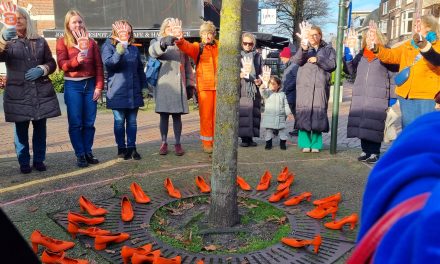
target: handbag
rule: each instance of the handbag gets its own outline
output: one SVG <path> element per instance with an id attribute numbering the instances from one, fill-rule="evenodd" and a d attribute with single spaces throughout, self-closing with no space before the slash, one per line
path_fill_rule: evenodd
<path id="1" fill-rule="evenodd" d="M 413 65 L 408 66 L 403 69 L 397 74 L 395 75 L 394 80 L 396 85 L 399 86 L 403 85 L 409 78 L 411 72 L 411 68 L 419 59 L 420 61 L 421 56 L 419 53 L 415 58 L 413 63 L 411 64 Z"/>

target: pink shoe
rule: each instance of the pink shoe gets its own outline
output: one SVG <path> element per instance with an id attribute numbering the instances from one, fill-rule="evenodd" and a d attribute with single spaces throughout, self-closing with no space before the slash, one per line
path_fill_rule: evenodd
<path id="1" fill-rule="evenodd" d="M 159 154 L 162 155 L 167 155 L 168 151 L 168 144 L 166 143 L 162 143 L 162 144 L 159 150 Z"/>
<path id="2" fill-rule="evenodd" d="M 175 147 L 175 153 L 177 156 L 181 156 L 184 155 L 185 152 L 182 147 L 181 144 L 176 144 Z"/>

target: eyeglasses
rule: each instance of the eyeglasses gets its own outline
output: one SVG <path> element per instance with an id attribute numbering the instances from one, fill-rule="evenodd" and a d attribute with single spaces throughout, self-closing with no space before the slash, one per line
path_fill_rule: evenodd
<path id="1" fill-rule="evenodd" d="M 242 45 L 245 46 L 252 46 L 255 44 L 252 42 L 242 42 Z"/>

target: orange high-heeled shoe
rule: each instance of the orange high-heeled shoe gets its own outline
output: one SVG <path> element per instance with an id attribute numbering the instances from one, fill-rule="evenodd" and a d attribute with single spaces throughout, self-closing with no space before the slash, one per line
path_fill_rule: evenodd
<path id="1" fill-rule="evenodd" d="M 123 246 L 121 250 L 121 256 L 124 264 L 130 263 L 129 262 L 131 258 L 134 254 L 146 255 L 152 251 L 152 245 L 150 244 L 146 244 L 146 245 L 139 247 L 135 248 L 127 246 Z"/>
<path id="2" fill-rule="evenodd" d="M 128 239 L 131 236 L 127 233 L 114 233 L 116 234 L 100 235 L 96 236 L 95 238 L 95 242 L 94 246 L 96 250 L 104 250 L 107 246 L 108 243 L 119 243 L 124 241 Z"/>
<path id="3" fill-rule="evenodd" d="M 237 174 L 237 178 L 236 182 L 239 187 L 243 190 L 246 191 L 250 191 L 251 189 L 250 185 L 241 177 L 238 175 Z"/>
<path id="4" fill-rule="evenodd" d="M 204 260 L 202 259 L 200 260 L 199 260 L 195 263 L 198 264 L 204 264 Z"/>
<path id="5" fill-rule="evenodd" d="M 300 203 L 301 201 L 305 200 L 310 201 L 311 199 L 312 193 L 308 192 L 304 192 L 300 194 L 300 195 L 292 197 L 292 198 L 284 202 L 284 205 L 289 206 L 296 205 Z"/>
<path id="6" fill-rule="evenodd" d="M 45 250 L 42 254 L 41 259 L 42 262 L 46 264 L 89 264 L 89 261 L 85 259 L 76 259 L 70 258 L 65 256 L 65 252 L 63 251 L 58 253 Z"/>
<path id="7" fill-rule="evenodd" d="M 166 178 L 164 184 L 165 187 L 170 197 L 176 198 L 179 199 L 181 198 L 181 194 L 179 190 L 175 188 L 174 187 L 171 180 L 172 179 Z"/>
<path id="8" fill-rule="evenodd" d="M 160 250 L 157 250 L 150 252 L 145 255 L 139 254 L 135 252 L 132 257 L 131 260 L 132 264 L 152 263 L 156 263 L 157 259 L 159 258 L 161 253 Z"/>
<path id="9" fill-rule="evenodd" d="M 38 253 L 38 245 L 43 246 L 53 252 L 61 252 L 69 249 L 75 246 L 74 242 L 60 240 L 49 237 L 42 234 L 39 230 L 35 230 L 31 235 L 30 239 L 34 253 Z"/>
<path id="10" fill-rule="evenodd" d="M 169 258 L 159 257 L 154 261 L 152 262 L 155 264 L 181 264 L 181 257 L 179 256 L 177 256 L 173 258 Z"/>
<path id="11" fill-rule="evenodd" d="M 324 204 L 330 202 L 335 202 L 339 203 L 341 199 L 341 192 L 340 194 L 339 192 L 335 194 L 324 198 L 313 201 L 314 206 L 315 205 L 319 205 Z"/>
<path id="12" fill-rule="evenodd" d="M 79 233 L 80 234 L 86 235 L 90 237 L 95 237 L 98 235 L 103 235 L 110 234 L 111 232 L 107 230 L 102 229 L 95 227 L 90 227 L 86 229 L 81 229 L 77 223 L 71 222 L 69 221 L 68 223 L 67 230 L 72 236 L 73 239 L 75 239 L 77 234 Z"/>
<path id="13" fill-rule="evenodd" d="M 312 210 L 306 213 L 309 216 L 316 219 L 321 219 L 328 215 L 328 214 L 332 214 L 332 219 L 335 219 L 337 211 L 338 211 L 338 207 L 336 202 L 330 202 L 328 203 L 319 205 Z"/>
<path id="14" fill-rule="evenodd" d="M 278 174 L 277 181 L 279 182 L 283 182 L 287 180 L 288 174 L 288 167 L 286 167 L 288 166 L 284 167 L 280 173 Z"/>
<path id="15" fill-rule="evenodd" d="M 81 212 L 87 212 L 89 215 L 94 216 L 99 216 L 107 214 L 108 212 L 106 209 L 98 207 L 89 200 L 83 196 L 80 196 L 79 201 Z"/>
<path id="16" fill-rule="evenodd" d="M 287 245 L 296 248 L 308 246 L 309 245 L 313 245 L 314 247 L 314 252 L 317 253 L 318 253 L 320 245 L 322 244 L 322 239 L 320 235 L 316 235 L 313 240 L 298 239 L 292 238 L 282 238 L 281 242 Z"/>
<path id="17" fill-rule="evenodd" d="M 276 190 L 278 191 L 282 190 L 291 186 L 294 180 L 294 175 L 291 173 L 289 173 L 286 180 L 282 183 L 281 183 L 278 185 Z"/>
<path id="18" fill-rule="evenodd" d="M 134 212 L 130 201 L 128 197 L 127 196 L 123 196 L 121 202 L 121 217 L 122 221 L 127 222 L 132 221 L 134 217 Z"/>
<path id="19" fill-rule="evenodd" d="M 272 176 L 271 174 L 267 169 L 261 178 L 259 183 L 257 187 L 256 188 L 257 191 L 264 191 L 268 189 L 270 185 L 270 180 L 271 182 Z"/>
<path id="20" fill-rule="evenodd" d="M 268 201 L 271 202 L 277 202 L 284 198 L 287 198 L 289 194 L 290 190 L 290 188 L 285 188 L 285 189 L 280 191 L 276 191 L 271 197 L 269 197 Z"/>
<path id="21" fill-rule="evenodd" d="M 140 185 L 135 182 L 134 182 L 130 185 L 130 189 L 136 202 L 141 204 L 145 204 L 150 202 L 151 200 L 145 193 L 142 189 Z"/>
<path id="22" fill-rule="evenodd" d="M 353 230 L 358 222 L 358 215 L 355 213 L 351 215 L 343 218 L 338 221 L 334 220 L 336 221 L 329 222 L 324 224 L 324 226 L 330 229 L 339 230 L 337 229 L 342 229 L 345 224 L 350 224 L 350 229 Z"/>
<path id="23" fill-rule="evenodd" d="M 105 220 L 105 218 L 103 217 L 99 217 L 89 218 L 82 215 L 78 213 L 72 212 L 68 212 L 68 218 L 67 216 L 68 221 L 76 223 L 82 223 L 88 225 L 95 225 L 103 223 Z"/>
<path id="24" fill-rule="evenodd" d="M 209 186 L 201 176 L 197 176 L 195 180 L 196 184 L 196 185 L 200 190 L 203 193 L 209 193 L 211 190 L 210 186 Z"/>

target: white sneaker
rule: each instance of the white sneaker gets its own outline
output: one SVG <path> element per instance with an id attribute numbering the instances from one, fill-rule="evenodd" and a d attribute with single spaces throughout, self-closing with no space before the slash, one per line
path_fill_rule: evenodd
<path id="1" fill-rule="evenodd" d="M 312 150 L 309 148 L 303 148 L 302 151 L 304 153 L 310 152 Z"/>
<path id="2" fill-rule="evenodd" d="M 318 153 L 321 151 L 318 149 L 311 149 L 311 152 L 314 153 Z"/>

